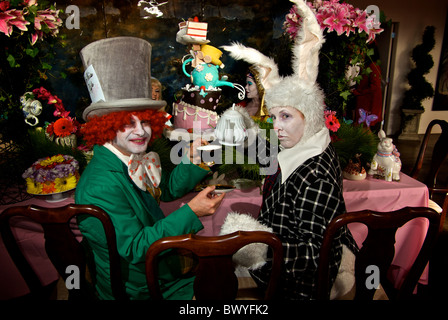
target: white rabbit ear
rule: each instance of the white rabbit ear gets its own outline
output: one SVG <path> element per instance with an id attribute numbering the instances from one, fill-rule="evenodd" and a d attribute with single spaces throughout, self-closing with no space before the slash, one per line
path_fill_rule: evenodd
<path id="1" fill-rule="evenodd" d="M 274 60 L 266 56 L 257 50 L 253 48 L 247 47 L 239 43 L 234 43 L 227 46 L 222 46 L 223 49 L 229 52 L 229 55 L 233 58 L 237 60 L 243 60 L 252 65 L 256 70 L 259 74 L 260 80 L 264 88 L 265 89 L 269 89 L 280 81 L 278 67 Z"/>
<path id="2" fill-rule="evenodd" d="M 319 56 L 319 52 L 322 45 L 325 42 L 322 30 L 313 12 L 303 0 L 290 0 L 296 5 L 298 13 L 302 18 L 302 24 L 292 49 L 293 57 L 292 63 L 294 72 L 294 77 L 307 81 L 311 84 L 315 84 L 318 74 Z"/>

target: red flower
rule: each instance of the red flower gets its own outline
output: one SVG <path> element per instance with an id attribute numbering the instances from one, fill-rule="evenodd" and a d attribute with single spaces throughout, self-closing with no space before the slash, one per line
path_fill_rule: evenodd
<path id="1" fill-rule="evenodd" d="M 340 127 L 340 123 L 336 116 L 336 112 L 334 111 L 326 110 L 325 113 L 325 123 L 327 128 L 333 132 L 337 132 Z"/>
<path id="2" fill-rule="evenodd" d="M 0 4 L 0 11 L 5 11 L 9 8 L 10 4 L 9 1 L 1 1 Z"/>
<path id="3" fill-rule="evenodd" d="M 49 194 L 54 193 L 56 192 L 55 183 L 53 182 L 46 181 L 43 185 L 42 193 L 45 194 Z"/>
<path id="4" fill-rule="evenodd" d="M 55 109 L 54 113 L 53 114 L 55 117 L 68 118 L 70 114 L 70 112 L 65 110 L 64 106 L 63 105 L 62 100 L 55 95 L 53 95 L 47 90 L 43 87 L 41 87 L 33 90 L 33 94 L 37 96 L 37 99 L 40 99 L 47 100 L 47 104 L 54 105 Z"/>
<path id="5" fill-rule="evenodd" d="M 340 124 L 338 119 L 335 116 L 331 115 L 327 115 L 325 120 L 327 128 L 332 131 L 335 132 L 340 128 Z"/>
<path id="6" fill-rule="evenodd" d="M 49 100 L 50 95 L 51 96 L 50 92 L 47 91 L 44 87 L 40 87 L 33 90 L 33 94 L 37 95 L 37 98 L 40 99 L 42 98 L 46 100 Z"/>
<path id="7" fill-rule="evenodd" d="M 61 118 L 54 122 L 54 132 L 56 136 L 63 137 L 67 136 L 73 133 L 76 129 L 73 124 L 72 120 L 68 118 Z"/>
<path id="8" fill-rule="evenodd" d="M 46 129 L 46 133 L 51 136 L 54 135 L 54 124 L 52 123 L 48 125 Z"/>

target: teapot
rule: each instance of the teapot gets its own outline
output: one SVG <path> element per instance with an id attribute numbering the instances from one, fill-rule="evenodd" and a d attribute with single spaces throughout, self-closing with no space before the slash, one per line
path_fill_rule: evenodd
<path id="1" fill-rule="evenodd" d="M 215 136 L 222 145 L 235 146 L 243 144 L 247 136 L 246 127 L 244 121 L 243 115 L 235 109 L 235 105 L 233 103 L 233 107 L 226 110 L 220 118 L 214 131 Z"/>
<path id="2" fill-rule="evenodd" d="M 211 63 L 201 63 L 196 65 L 190 75 L 186 70 L 186 65 L 194 60 L 191 58 L 186 60 L 185 60 L 182 66 L 183 71 L 186 76 L 191 78 L 192 83 L 196 86 L 201 87 L 205 87 L 205 89 L 209 89 L 211 87 L 228 86 L 234 88 L 234 84 L 230 82 L 223 80 L 219 80 L 219 66 Z"/>
<path id="3" fill-rule="evenodd" d="M 25 118 L 25 122 L 29 125 L 32 126 L 36 126 L 39 122 L 39 121 L 37 117 L 38 116 L 42 113 L 42 105 L 40 101 L 29 98 L 26 97 L 27 94 L 32 94 L 31 92 L 27 92 L 22 96 L 20 97 L 20 101 L 22 105 L 22 110 Z"/>

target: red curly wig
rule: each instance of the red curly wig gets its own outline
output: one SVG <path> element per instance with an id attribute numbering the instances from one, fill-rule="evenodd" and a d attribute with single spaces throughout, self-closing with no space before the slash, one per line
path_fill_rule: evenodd
<path id="1" fill-rule="evenodd" d="M 102 145 L 113 140 L 116 136 L 118 130 L 124 132 L 124 126 L 131 123 L 131 116 L 134 115 L 143 121 L 149 121 L 152 132 L 150 143 L 161 136 L 167 120 L 168 120 L 167 113 L 153 109 L 149 109 L 142 111 L 124 111 L 114 112 L 100 116 L 93 116 L 90 120 L 81 126 L 81 133 L 88 147 L 91 147 L 96 144 L 98 145 Z"/>

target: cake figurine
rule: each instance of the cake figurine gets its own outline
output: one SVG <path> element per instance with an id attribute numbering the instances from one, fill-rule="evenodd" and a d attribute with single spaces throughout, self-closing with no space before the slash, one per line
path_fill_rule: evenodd
<path id="1" fill-rule="evenodd" d="M 221 87 L 226 86 L 239 90 L 238 98 L 243 99 L 245 95 L 245 91 L 244 87 L 238 84 L 227 81 L 227 76 L 220 77 L 220 71 L 225 67 L 221 60 L 222 55 L 222 51 L 209 44 L 210 41 L 206 39 L 208 25 L 204 22 L 199 22 L 197 18 L 179 24 L 179 30 L 176 36 L 176 41 L 182 44 L 189 46 L 189 54 L 183 57 L 182 70 L 185 76 L 189 78 L 191 82 L 182 88 L 182 94 L 179 100 L 173 103 L 173 122 L 174 130 L 169 131 L 169 138 L 172 140 L 179 140 L 179 138 L 186 140 L 194 140 L 191 134 L 198 133 L 204 138 L 210 140 L 214 140 L 213 132 L 219 118 L 217 110 L 222 95 L 222 91 Z"/>

